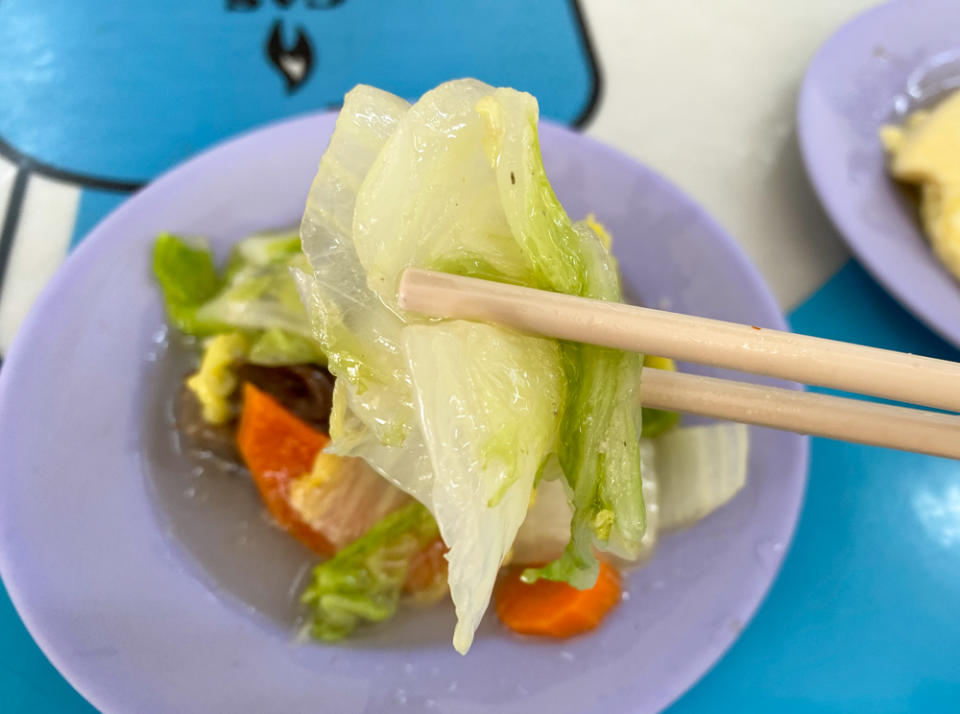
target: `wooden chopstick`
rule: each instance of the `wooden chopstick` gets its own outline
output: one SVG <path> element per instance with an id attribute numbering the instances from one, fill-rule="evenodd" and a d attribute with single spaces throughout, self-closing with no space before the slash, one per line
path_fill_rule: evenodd
<path id="1" fill-rule="evenodd" d="M 956 363 L 721 321 L 587 299 L 410 268 L 402 276 L 398 297 L 402 308 L 434 316 L 493 322 L 536 334 L 642 352 L 942 408 L 960 411 L 960 366 Z M 960 459 L 960 415 L 942 413 L 648 368 L 641 373 L 640 399 L 647 406 L 854 442 Z"/>
<path id="2" fill-rule="evenodd" d="M 398 297 L 402 308 L 435 316 L 491 322 L 550 337 L 595 344 L 795 381 L 953 411 L 960 411 L 960 364 L 953 362 L 717 320 L 577 297 L 471 278 L 410 268 L 402 276 Z"/>
<path id="3" fill-rule="evenodd" d="M 655 369 L 643 369 L 641 379 L 640 399 L 644 406 L 695 414 L 852 442 L 960 459 L 960 416 L 826 395 Z"/>

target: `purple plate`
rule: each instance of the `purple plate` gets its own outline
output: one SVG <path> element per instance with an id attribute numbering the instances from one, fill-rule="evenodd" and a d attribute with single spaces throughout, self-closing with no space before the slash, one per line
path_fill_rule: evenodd
<path id="1" fill-rule="evenodd" d="M 915 207 L 887 175 L 885 154 L 877 133 L 883 124 L 901 122 L 907 113 L 930 104 L 950 90 L 960 87 L 960 4 L 953 0 L 899 0 L 865 12 L 836 32 L 821 48 L 809 66 L 800 95 L 798 107 L 799 140 L 808 175 L 823 205 L 855 254 L 876 279 L 921 320 L 952 343 L 960 347 L 960 285 L 935 258 L 917 220 Z"/>
<path id="2" fill-rule="evenodd" d="M 288 589 L 269 554 L 242 560 L 242 578 L 222 579 L 202 554 L 221 549 L 225 561 L 236 557 L 237 543 L 201 526 L 238 519 L 227 502 L 185 532 L 179 508 L 158 496 L 157 484 L 173 478 L 170 441 L 157 436 L 163 404 L 155 394 L 165 375 L 162 339 L 164 316 L 148 267 L 152 238 L 162 230 L 209 236 L 219 251 L 252 230 L 293 224 L 300 214 L 313 173 L 335 120 L 328 113 L 276 124 L 216 147 L 168 173 L 121 206 L 94 230 L 47 288 L 13 345 L 0 376 L 0 568 L 14 603 L 35 639 L 67 679 L 96 706 L 107 712 L 322 711 L 344 714 L 401 710 L 449 712 L 650 712 L 666 706 L 695 682 L 727 649 L 750 618 L 776 575 L 795 526 L 805 484 L 808 443 L 798 435 L 753 428 L 748 485 L 731 503 L 691 529 L 665 537 L 652 562 L 629 575 L 629 597 L 597 631 L 565 642 L 546 642 L 512 636 L 488 616 L 469 655 L 461 658 L 451 647 L 452 618 L 446 608 L 416 613 L 340 647 L 294 642 L 291 625 L 257 598 L 260 584 Z M 731 239 L 689 199 L 651 171 L 588 138 L 548 124 L 541 133 L 547 168 L 559 195 L 575 217 L 592 210 L 611 228 L 629 291 L 647 304 L 781 329 L 785 324 L 766 286 Z"/>

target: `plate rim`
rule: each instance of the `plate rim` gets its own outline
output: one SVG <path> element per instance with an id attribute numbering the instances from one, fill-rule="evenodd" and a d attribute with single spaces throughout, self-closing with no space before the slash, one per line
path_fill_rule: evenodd
<path id="1" fill-rule="evenodd" d="M 856 14 L 835 30 L 820 45 L 811 58 L 804 73 L 797 99 L 795 112 L 798 141 L 802 163 L 810 184 L 829 221 L 858 262 L 877 283 L 917 320 L 941 338 L 956 347 L 960 347 L 960 319 L 954 325 L 940 316 L 932 315 L 924 299 L 916 297 L 909 287 L 901 283 L 896 270 L 891 270 L 866 247 L 868 241 L 855 238 L 862 233 L 851 225 L 852 219 L 849 213 L 849 202 L 838 199 L 829 189 L 829 179 L 825 177 L 826 168 L 817 160 L 819 141 L 811 126 L 814 122 L 810 117 L 816 116 L 813 98 L 819 78 L 819 67 L 826 53 L 843 42 L 847 34 L 854 32 L 864 25 L 883 21 L 884 16 L 902 12 L 909 4 L 908 0 L 889 0 Z M 929 240 L 918 227 L 917 232 L 929 250 Z M 957 286 L 957 300 L 960 305 L 960 282 Z M 941 268 L 946 271 L 938 259 L 934 257 Z"/>

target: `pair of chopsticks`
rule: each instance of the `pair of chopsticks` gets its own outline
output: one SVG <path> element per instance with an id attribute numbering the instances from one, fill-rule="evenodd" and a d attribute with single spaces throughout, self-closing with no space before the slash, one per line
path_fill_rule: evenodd
<path id="1" fill-rule="evenodd" d="M 960 363 L 699 317 L 589 299 L 411 268 L 402 275 L 398 298 L 402 308 L 432 316 L 490 322 L 539 335 L 645 353 L 952 411 L 960 411 Z M 960 459 L 960 415 L 937 412 L 647 368 L 642 372 L 640 397 L 644 406 L 700 415 L 841 440 Z"/>

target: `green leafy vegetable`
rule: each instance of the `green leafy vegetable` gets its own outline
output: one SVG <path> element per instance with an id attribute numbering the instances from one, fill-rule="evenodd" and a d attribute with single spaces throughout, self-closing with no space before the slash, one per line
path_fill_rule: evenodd
<path id="1" fill-rule="evenodd" d="M 227 280 L 231 277 L 231 270 L 248 265 L 255 265 L 262 266 L 288 262 L 301 253 L 301 242 L 298 232 L 283 231 L 259 233 L 251 235 L 234 246 L 227 268 Z"/>
<path id="2" fill-rule="evenodd" d="M 526 514 L 534 480 L 556 440 L 556 430 L 565 387 L 558 346 L 555 341 L 524 336 L 489 325 L 452 320 L 438 325 L 408 326 L 404 331 L 404 347 L 419 398 L 423 430 L 435 473 L 444 475 L 434 480 L 432 505 L 445 543 L 449 545 L 448 585 L 457 610 L 458 620 L 453 641 L 458 651 L 465 652 L 485 610 L 496 575 Z"/>
<path id="3" fill-rule="evenodd" d="M 279 328 L 296 335 L 312 339 L 310 323 L 300 297 L 290 268 L 304 267 L 307 263 L 301 254 L 295 252 L 284 260 L 263 264 L 251 263 L 231 266 L 228 279 L 220 292 L 197 309 L 197 317 L 202 320 L 248 330 L 274 329 Z"/>
<path id="4" fill-rule="evenodd" d="M 278 365 L 325 361 L 322 350 L 313 337 L 309 319 L 300 298 L 292 270 L 307 266 L 298 235 L 284 232 L 255 234 L 235 244 L 221 278 L 218 273 L 211 250 L 203 245 L 194 245 L 171 234 L 160 234 L 154 246 L 154 272 L 162 288 L 169 318 L 183 332 L 196 336 L 241 331 L 248 337 L 249 349 L 244 358 L 257 364 Z"/>
<path id="5" fill-rule="evenodd" d="M 562 557 L 542 569 L 528 570 L 523 577 L 531 582 L 539 577 L 566 581 L 578 588 L 592 587 L 598 575 L 594 547 L 628 558 L 637 556 L 645 525 L 638 438 L 641 415 L 635 399 L 635 384 L 643 356 L 588 345 L 564 343 L 563 351 L 568 393 L 558 446 L 560 464 L 572 492 L 574 512 L 571 524 L 571 540 Z M 501 203 L 514 238 L 533 267 L 535 287 L 602 300 L 621 301 L 622 295 L 616 262 L 601 238 L 585 223 L 573 224 L 555 195 L 544 171 L 537 135 L 538 107 L 531 95 L 500 87 L 476 106 L 486 125 L 485 150 L 496 175 Z"/>
<path id="6" fill-rule="evenodd" d="M 196 314 L 199 307 L 213 297 L 221 289 L 221 280 L 217 272 L 212 253 L 206 245 L 200 242 L 192 243 L 168 233 L 162 233 L 156 239 L 153 252 L 153 270 L 162 290 L 168 317 L 175 326 L 186 334 L 197 335 L 209 335 L 221 330 L 222 326 L 199 319 Z"/>
<path id="7" fill-rule="evenodd" d="M 407 574 L 411 558 L 438 535 L 437 524 L 422 503 L 413 502 L 382 518 L 363 536 L 341 550 L 331 559 L 314 568 L 312 581 L 300 598 L 311 610 L 310 633 L 316 638 L 328 641 L 341 639 L 348 635 L 362 622 L 379 622 L 394 615 Z"/>
<path id="8" fill-rule="evenodd" d="M 668 529 L 689 525 L 706 516 L 735 496 L 745 485 L 748 470 L 749 430 L 746 425 L 722 422 L 678 429 L 664 435 L 656 441 L 656 465 L 659 478 L 660 498 L 659 515 L 661 528 Z"/>
<path id="9" fill-rule="evenodd" d="M 642 432 L 641 436 L 644 438 L 655 438 L 671 430 L 679 423 L 680 415 L 676 412 L 643 407 L 642 410 Z"/>
<path id="10" fill-rule="evenodd" d="M 280 328 L 269 328 L 258 335 L 251 345 L 246 357 L 249 362 L 267 366 L 277 366 L 308 363 L 325 364 L 325 357 L 317 344 L 314 340 Z"/>
<path id="11" fill-rule="evenodd" d="M 645 525 L 637 441 L 640 415 L 633 392 L 640 356 L 523 336 L 498 327 L 429 320 L 399 309 L 395 292 L 403 270 L 414 265 L 610 300 L 621 299 L 616 265 L 603 241 L 586 225 L 572 223 L 553 194 L 543 170 L 536 138 L 537 104 L 529 95 L 497 89 L 473 80 L 458 80 L 437 87 L 411 106 L 381 91 L 362 86 L 350 91 L 308 197 L 300 234 L 312 271 L 297 274 L 300 289 L 332 371 L 337 377 L 331 421 L 332 452 L 359 456 L 430 509 L 450 550 L 448 579 L 458 618 L 453 645 L 464 653 L 486 606 L 499 568 L 524 517 L 534 481 L 551 457 L 561 465 L 574 502 L 572 540 L 564 555 L 543 573 L 588 588 L 596 578 L 595 546 L 628 557 L 638 552 Z"/>
<path id="12" fill-rule="evenodd" d="M 524 516 L 532 482 L 554 444 L 562 406 L 563 374 L 557 344 L 490 327 L 434 324 L 398 310 L 394 289 L 405 266 L 462 267 L 464 272 L 520 282 L 532 280 L 531 268 L 511 235 L 496 192 L 496 180 L 482 150 L 483 126 L 474 108 L 493 89 L 471 79 L 440 86 L 410 108 L 388 94 L 362 86 L 349 93 L 311 191 L 300 234 L 314 274 L 300 276 L 301 288 L 337 382 L 331 426 L 333 452 L 363 457 L 389 479 L 429 507 L 435 515 L 449 552 L 449 584 L 458 615 L 455 646 L 464 653 L 486 606 L 501 563 Z"/>
<path id="13" fill-rule="evenodd" d="M 419 450 L 422 460 L 413 455 L 416 446 L 409 439 L 416 420 L 411 383 L 401 351 L 400 332 L 403 324 L 397 315 L 385 309 L 369 286 L 352 238 L 357 192 L 386 141 L 409 106 L 407 102 L 386 92 L 362 85 L 348 92 L 327 150 L 322 157 L 307 200 L 301 226 L 304 253 L 308 256 L 311 270 L 297 273 L 301 295 L 313 322 L 314 333 L 328 359 L 329 370 L 337 376 L 337 390 L 344 417 L 331 423 L 332 448 L 341 454 L 362 457 L 382 473 L 420 500 L 428 500 L 430 472 L 424 447 Z"/>

